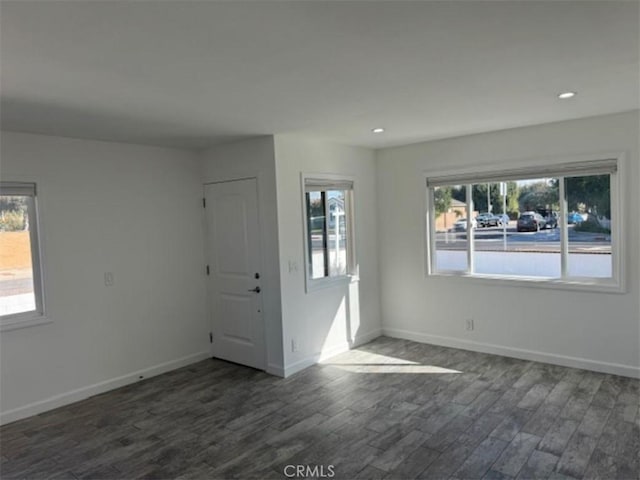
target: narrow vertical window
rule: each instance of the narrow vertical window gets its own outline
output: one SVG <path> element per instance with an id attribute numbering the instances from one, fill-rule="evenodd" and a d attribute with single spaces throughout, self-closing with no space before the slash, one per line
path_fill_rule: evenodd
<path id="1" fill-rule="evenodd" d="M 307 239 L 309 255 L 308 258 L 310 277 L 314 279 L 322 278 L 328 276 L 329 271 L 328 267 L 326 219 L 326 192 L 318 191 L 306 192 L 307 221 L 308 235 Z"/>
<path id="2" fill-rule="evenodd" d="M 353 270 L 352 209 L 353 184 L 351 181 L 320 178 L 304 178 L 303 183 L 305 207 L 305 234 L 307 285 L 320 285 L 328 279 L 349 276 Z"/>
<path id="3" fill-rule="evenodd" d="M 433 201 L 435 213 L 435 233 L 436 237 L 435 252 L 435 266 L 438 271 L 467 272 L 468 266 L 467 245 L 477 225 L 475 219 L 468 216 L 466 200 L 466 187 L 459 185 L 437 187 L 433 188 Z"/>
<path id="4" fill-rule="evenodd" d="M 2 328 L 43 315 L 42 281 L 39 248 L 36 190 L 34 183 L 1 182 L 0 187 L 0 315 Z"/>
<path id="5" fill-rule="evenodd" d="M 567 277 L 576 277 L 609 278 L 613 276 L 612 257 L 612 233 L 611 180 L 610 175 L 585 175 L 564 178 L 567 205 L 568 239 Z"/>

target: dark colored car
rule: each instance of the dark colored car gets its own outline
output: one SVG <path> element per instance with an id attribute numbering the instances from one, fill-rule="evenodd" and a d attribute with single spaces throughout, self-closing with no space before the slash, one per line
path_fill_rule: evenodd
<path id="1" fill-rule="evenodd" d="M 547 223 L 547 228 L 557 228 L 558 226 L 558 213 L 556 212 L 551 212 L 551 213 L 548 218 L 545 219 Z"/>
<path id="2" fill-rule="evenodd" d="M 529 211 L 521 214 L 517 221 L 517 232 L 532 231 L 538 231 L 545 228 L 546 222 L 544 218 L 538 212 Z"/>
<path id="3" fill-rule="evenodd" d="M 558 227 L 558 213 L 549 209 L 541 208 L 536 209 L 536 213 L 540 214 L 544 218 L 545 222 L 545 228 L 553 229 Z"/>
<path id="4" fill-rule="evenodd" d="M 476 217 L 478 228 L 486 227 L 499 226 L 500 224 L 500 218 L 490 213 L 482 213 Z"/>

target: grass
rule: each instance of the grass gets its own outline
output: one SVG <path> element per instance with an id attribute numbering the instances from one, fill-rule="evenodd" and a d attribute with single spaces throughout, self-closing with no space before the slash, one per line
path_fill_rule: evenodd
<path id="1" fill-rule="evenodd" d="M 576 224 L 573 231 L 582 232 L 597 233 L 610 234 L 611 230 L 603 227 L 595 221 L 591 220 L 589 220 Z"/>

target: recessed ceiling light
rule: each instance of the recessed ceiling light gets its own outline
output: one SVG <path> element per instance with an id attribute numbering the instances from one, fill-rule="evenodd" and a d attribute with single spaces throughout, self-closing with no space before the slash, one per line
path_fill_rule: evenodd
<path id="1" fill-rule="evenodd" d="M 382 133 L 386 130 L 384 128 L 378 127 L 377 128 L 373 128 L 371 131 L 374 133 Z"/>
<path id="2" fill-rule="evenodd" d="M 570 92 L 565 92 L 558 94 L 558 98 L 561 99 L 568 99 L 573 98 L 576 94 L 576 92 L 574 92 L 568 91 Z"/>

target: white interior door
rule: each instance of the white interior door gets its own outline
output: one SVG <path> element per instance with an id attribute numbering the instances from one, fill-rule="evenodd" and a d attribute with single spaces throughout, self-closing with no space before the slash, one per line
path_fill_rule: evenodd
<path id="1" fill-rule="evenodd" d="M 212 354 L 216 357 L 260 369 L 265 369 L 264 333 L 260 271 L 261 259 L 260 252 L 257 184 L 256 179 L 239 180 L 205 185 L 207 229 L 207 249 L 209 272 L 209 296 L 211 304 L 212 328 Z"/>

